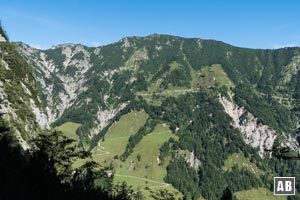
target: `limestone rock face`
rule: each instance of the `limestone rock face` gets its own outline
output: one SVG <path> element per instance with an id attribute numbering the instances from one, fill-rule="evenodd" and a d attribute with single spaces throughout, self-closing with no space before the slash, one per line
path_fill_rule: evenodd
<path id="1" fill-rule="evenodd" d="M 4 38 L 0 33 L 0 42 L 6 42 L 5 36 Z"/>
<path id="2" fill-rule="evenodd" d="M 115 69 L 102 69 L 100 65 L 104 63 L 96 63 L 103 58 L 101 47 L 98 47 L 92 50 L 80 44 L 65 44 L 54 46 L 50 49 L 46 50 L 39 50 L 22 43 L 17 43 L 19 52 L 23 55 L 27 62 L 33 69 L 38 88 L 43 109 L 43 113 L 37 111 L 36 106 L 31 104 L 32 109 L 37 117 L 39 123 L 42 127 L 46 127 L 62 117 L 67 110 L 77 110 L 90 104 L 97 111 L 93 113 L 88 133 L 90 137 L 96 134 L 103 128 L 104 128 L 113 117 L 129 103 L 126 100 L 114 105 L 110 105 L 112 101 L 119 100 L 120 96 L 112 94 L 107 90 L 115 83 L 114 77 L 124 72 L 137 70 L 139 66 L 137 62 L 148 59 L 146 47 L 137 51 L 122 65 Z M 132 76 L 128 76 L 128 80 L 123 83 L 127 85 L 136 81 L 136 77 Z M 134 46 L 125 40 L 123 48 L 128 48 Z M 99 92 L 99 99 L 95 101 L 95 91 Z"/>
<path id="3" fill-rule="evenodd" d="M 37 95 L 36 86 L 36 81 L 30 68 L 18 53 L 14 46 L 8 42 L 5 44 L 2 43 L 0 49 L 0 69 L 1 73 L 0 80 L 0 110 L 1 116 L 5 120 L 19 142 L 22 148 L 26 150 L 31 148 L 28 142 L 36 136 L 40 129 L 48 129 L 49 125 L 47 117 L 41 106 L 41 101 Z M 16 58 L 13 63 L 11 58 Z"/>
<path id="4" fill-rule="evenodd" d="M 49 57 L 46 52 L 36 49 L 25 44 L 22 43 L 18 45 L 20 53 L 27 59 L 27 61 L 32 67 L 34 71 L 37 82 L 41 89 L 40 91 L 45 98 L 43 107 L 44 106 L 48 124 L 50 124 L 60 117 L 66 109 L 70 107 L 75 98 L 82 92 L 85 91 L 85 87 L 83 85 L 86 79 L 83 75 L 90 67 L 91 65 L 89 61 L 90 56 L 89 52 L 85 50 L 83 46 L 79 45 L 74 45 L 70 44 L 56 46 L 51 49 L 54 50 L 59 47 L 61 50 L 60 54 L 65 57 L 62 63 L 62 67 L 55 59 Z M 70 74 L 66 73 L 64 69 L 65 69 L 71 66 L 75 68 L 76 74 Z M 82 53 L 83 57 L 80 59 L 73 59 L 74 55 Z"/>
<path id="5" fill-rule="evenodd" d="M 243 136 L 245 142 L 255 148 L 259 147 L 259 154 L 262 158 L 266 155 L 266 151 L 264 150 L 271 150 L 273 146 L 275 138 L 277 137 L 276 132 L 266 125 L 265 125 L 258 123 L 258 119 L 254 117 L 251 113 L 247 112 L 244 107 L 240 107 L 227 99 L 224 97 L 220 97 L 219 100 L 221 104 L 222 104 L 224 108 L 226 113 L 231 117 L 233 121 L 232 125 L 240 130 Z M 246 116 L 243 120 L 242 116 L 244 113 Z"/>
<path id="6" fill-rule="evenodd" d="M 239 129 L 243 136 L 245 142 L 255 148 L 259 147 L 259 155 L 263 158 L 268 154 L 267 151 L 272 150 L 274 143 L 275 139 L 277 138 L 277 134 L 275 130 L 264 124 L 258 123 L 258 119 L 254 117 L 252 113 L 248 112 L 244 107 L 240 107 L 231 101 L 224 97 L 219 96 L 219 101 L 223 106 L 226 113 L 232 118 L 233 122 L 233 126 Z M 289 147 L 293 151 L 300 152 L 299 145 L 296 139 L 289 134 L 285 133 L 281 133 L 280 135 L 283 136 L 280 140 L 281 147 Z"/>
<path id="7" fill-rule="evenodd" d="M 200 160 L 197 159 L 194 153 L 194 150 L 193 152 L 189 152 L 189 153 L 186 158 L 186 161 L 189 165 L 191 167 L 197 170 L 198 170 L 201 164 Z"/>

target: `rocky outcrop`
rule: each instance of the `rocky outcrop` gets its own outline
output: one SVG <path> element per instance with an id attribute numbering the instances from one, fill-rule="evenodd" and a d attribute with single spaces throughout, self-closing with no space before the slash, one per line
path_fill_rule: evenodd
<path id="1" fill-rule="evenodd" d="M 4 38 L 0 33 L 0 42 L 6 42 L 5 36 Z"/>
<path id="2" fill-rule="evenodd" d="M 90 62 L 90 53 L 81 45 L 65 45 L 63 46 L 62 47 L 62 54 L 65 55 L 65 59 L 63 63 L 63 66 L 66 68 L 70 66 L 75 66 L 77 69 L 79 74 L 83 74 L 92 66 Z M 81 58 L 73 58 L 78 54 L 82 54 Z"/>
<path id="3" fill-rule="evenodd" d="M 49 128 L 47 121 L 46 115 L 44 114 L 39 106 L 36 105 L 41 102 L 36 102 L 31 98 L 32 94 L 25 84 L 21 81 L 19 82 L 22 89 L 23 89 L 23 93 L 21 92 L 18 93 L 18 100 L 22 106 L 18 106 L 9 100 L 9 94 L 10 96 L 12 91 L 11 84 L 11 80 L 7 79 L 5 84 L 0 79 L 0 113 L 3 114 L 3 118 L 8 124 L 13 132 L 21 147 L 26 150 L 31 148 L 27 141 L 30 139 L 34 138 L 36 134 L 36 130 L 39 128 Z M 20 112 L 24 112 L 26 113 L 25 117 L 20 117 Z M 31 112 L 34 116 L 34 118 L 27 118 L 26 114 L 27 115 L 31 116 Z M 25 78 L 26 83 L 29 84 L 30 81 Z"/>
<path id="4" fill-rule="evenodd" d="M 191 152 L 187 150 L 183 150 L 179 149 L 177 152 L 177 157 L 182 158 L 185 160 L 188 165 L 196 170 L 199 170 L 200 165 L 201 167 L 201 163 L 200 161 L 196 156 L 193 150 L 192 152 Z"/>
<path id="5" fill-rule="evenodd" d="M 21 122 L 21 120 L 16 113 L 15 109 L 13 108 L 11 103 L 7 100 L 7 95 L 4 90 L 3 87 L 3 82 L 0 81 L 0 103 L 1 101 L 0 108 L 0 113 L 3 114 L 3 118 L 8 122 L 13 122 L 13 121 L 17 122 Z M 13 132 L 14 131 L 16 138 L 19 142 L 20 146 L 25 150 L 30 149 L 30 148 L 29 144 L 25 141 L 20 132 L 16 127 L 12 127 Z"/>
<path id="6" fill-rule="evenodd" d="M 4 85 L 2 81 L 0 81 L 0 103 L 1 101 L 0 108 L 0 113 L 5 114 L 3 117 L 8 121 L 12 118 L 12 119 L 16 119 L 17 117 L 17 116 L 14 109 L 11 107 L 11 103 L 7 100 L 7 95 L 4 90 Z"/>
<path id="7" fill-rule="evenodd" d="M 110 110 L 101 110 L 99 107 L 99 111 L 97 113 L 97 126 L 91 129 L 90 132 L 90 133 L 92 136 L 99 133 L 99 131 L 103 128 L 108 124 L 109 120 L 116 116 L 116 115 L 118 112 L 126 107 L 127 103 L 121 103 L 117 108 Z"/>
<path id="8" fill-rule="evenodd" d="M 190 153 L 186 155 L 186 161 L 189 165 L 191 167 L 195 169 L 196 170 L 198 170 L 200 166 L 201 163 L 200 160 L 197 159 L 194 153 L 194 151 L 192 152 L 188 152 Z"/>
<path id="9" fill-rule="evenodd" d="M 72 105 L 75 98 L 87 88 L 83 86 L 86 80 L 83 74 L 91 67 L 90 60 L 90 53 L 81 45 L 66 44 L 53 47 L 51 48 L 54 50 L 61 47 L 61 53 L 65 58 L 62 64 L 65 69 L 61 69 L 57 62 L 47 55 L 46 51 L 38 50 L 22 43 L 18 43 L 18 47 L 22 55 L 26 57 L 28 63 L 33 67 L 38 85 L 40 85 L 41 91 L 40 91 L 46 99 L 44 101 L 46 105 L 44 105 L 44 111 L 46 114 L 47 123 L 50 124 L 60 117 L 64 112 L 68 108 Z M 76 66 L 75 75 L 71 75 L 66 72 L 67 67 Z M 78 54 L 82 54 L 82 56 L 78 58 L 74 57 Z"/>
<path id="10" fill-rule="evenodd" d="M 255 148 L 259 148 L 259 154 L 262 158 L 266 156 L 266 150 L 271 150 L 273 146 L 274 142 L 276 138 L 276 132 L 266 125 L 260 124 L 256 118 L 243 107 L 240 107 L 231 101 L 224 97 L 219 96 L 219 101 L 223 106 L 226 113 L 231 117 L 233 121 L 232 125 L 240 130 L 243 136 L 245 142 Z"/>
<path id="11" fill-rule="evenodd" d="M 48 129 L 50 128 L 48 122 L 47 116 L 42 112 L 40 108 L 37 107 L 33 99 L 30 99 L 30 104 L 33 114 L 35 115 L 36 121 L 40 128 L 44 129 Z"/>
<path id="12" fill-rule="evenodd" d="M 114 85 L 114 74 L 129 70 L 135 70 L 139 67 L 137 62 L 148 59 L 148 53 L 146 48 L 138 49 L 130 58 L 127 62 L 115 69 L 105 69 L 98 71 L 99 63 L 94 62 L 102 59 L 101 51 L 101 47 L 93 49 L 88 48 L 82 45 L 68 44 L 57 45 L 46 51 L 39 50 L 22 43 L 18 43 L 19 50 L 33 69 L 39 90 L 46 116 L 39 112 L 33 104 L 31 104 L 32 109 L 37 118 L 40 125 L 45 126 L 52 123 L 63 115 L 66 110 L 71 109 L 75 110 L 80 109 L 82 105 L 91 103 L 94 95 L 91 91 L 100 91 L 98 90 L 88 90 L 92 87 L 102 87 L 102 85 L 96 85 L 95 80 L 100 79 L 105 80 L 109 85 Z M 96 115 L 96 119 L 91 124 L 88 135 L 92 136 L 98 133 L 102 128 L 106 126 L 113 117 L 128 104 L 127 102 L 116 105 L 111 108 L 110 102 L 111 98 L 120 99 L 118 95 L 112 96 L 111 94 L 101 91 L 98 95 L 103 95 L 103 102 L 99 100 L 98 107 L 98 111 Z M 128 39 L 124 39 L 124 44 L 122 48 L 127 49 L 132 45 Z M 129 80 L 123 83 L 128 85 L 137 79 L 134 77 L 129 77 Z"/>
<path id="13" fill-rule="evenodd" d="M 0 65 L 2 65 L 6 70 L 10 70 L 8 65 L 4 60 L 0 59 Z M 2 53 L 0 49 L 0 55 Z"/>
<path id="14" fill-rule="evenodd" d="M 299 155 L 300 155 L 300 153 L 299 142 L 295 139 L 297 138 L 290 136 L 292 135 L 288 135 L 284 133 L 282 134 L 283 138 L 281 138 L 280 142 L 280 146 L 283 147 L 287 147 L 291 150 L 290 151 L 295 153 Z"/>

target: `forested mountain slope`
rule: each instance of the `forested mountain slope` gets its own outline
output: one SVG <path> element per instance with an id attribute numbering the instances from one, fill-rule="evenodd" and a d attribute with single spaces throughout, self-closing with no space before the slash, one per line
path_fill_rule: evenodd
<path id="1" fill-rule="evenodd" d="M 136 193 L 125 184 L 119 185 L 113 185 L 113 175 L 109 175 L 103 167 L 92 161 L 87 162 L 79 167 L 73 167 L 74 161 L 80 158 L 88 158 L 91 154 L 83 150 L 75 145 L 73 140 L 65 136 L 60 132 L 53 130 L 49 130 L 48 120 L 46 116 L 42 111 L 42 104 L 36 87 L 37 83 L 34 75 L 32 69 L 18 52 L 16 46 L 11 43 L 0 25 L 0 199 L 47 199 L 51 200 L 66 199 L 136 199 L 140 193 Z"/>
<path id="2" fill-rule="evenodd" d="M 96 147 L 101 148 L 110 131 L 122 116 L 134 110 L 147 113 L 147 119 L 136 132 L 129 136 L 123 153 L 113 156 L 113 162 L 125 162 L 137 153 L 137 147 L 147 135 L 152 134 L 157 126 L 166 125 L 178 139 L 171 138 L 160 147 L 156 165 L 166 166 L 165 182 L 170 183 L 188 199 L 203 197 L 207 199 L 220 199 L 227 187 L 232 193 L 258 187 L 272 189 L 272 176 L 295 176 L 300 179 L 297 160 L 281 160 L 277 157 L 292 158 L 298 156 L 298 142 L 300 109 L 299 105 L 300 83 L 300 48 L 286 48 L 271 50 L 239 48 L 218 41 L 197 39 L 155 34 L 145 37 L 127 37 L 115 43 L 95 48 L 88 47 L 78 44 L 66 44 L 55 46 L 47 50 L 39 50 L 22 43 L 16 43 L 18 51 L 27 61 L 33 72 L 30 76 L 31 84 L 36 85 L 38 92 L 35 102 L 40 106 L 47 119 L 45 123 L 55 127 L 71 121 L 82 125 L 76 130 L 80 138 L 80 145 L 91 151 Z M 134 170 L 138 166 L 134 160 L 126 170 Z M 125 170 L 119 165 L 120 171 Z M 145 165 L 144 170 L 150 170 Z M 24 72 L 20 79 L 25 77 Z"/>
<path id="3" fill-rule="evenodd" d="M 224 43 L 212 40 L 188 39 L 172 36 L 155 34 L 147 37 L 129 37 L 112 44 L 95 48 L 91 48 L 80 45 L 69 44 L 59 45 L 44 51 L 32 48 L 22 43 L 18 44 L 20 51 L 28 60 L 33 67 L 41 97 L 43 107 L 48 116 L 48 121 L 57 125 L 69 120 L 83 122 L 82 134 L 94 135 L 107 124 L 107 120 L 113 116 L 127 104 L 138 95 L 146 97 L 164 94 L 165 91 L 179 89 L 178 94 L 185 89 L 189 91 L 195 91 L 201 88 L 226 85 L 233 90 L 241 85 L 248 88 L 248 92 L 256 94 L 258 98 L 265 98 L 265 95 L 272 95 L 274 100 L 283 103 L 290 98 L 289 103 L 297 98 L 299 91 L 298 82 L 300 58 L 300 48 L 287 48 L 275 50 L 257 50 L 234 47 Z M 294 119 L 288 118 L 288 124 L 279 125 L 275 122 L 263 121 L 268 125 L 272 126 L 277 129 L 295 128 Z M 253 111 L 256 117 L 263 118 L 257 111 Z M 213 71 L 215 64 L 219 65 Z M 288 105 L 290 110 L 294 105 Z M 82 111 L 86 114 L 81 116 Z"/>

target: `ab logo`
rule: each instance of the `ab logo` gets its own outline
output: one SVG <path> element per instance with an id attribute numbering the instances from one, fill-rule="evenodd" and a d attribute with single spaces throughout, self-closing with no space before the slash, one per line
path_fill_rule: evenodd
<path id="1" fill-rule="evenodd" d="M 274 195 L 295 195 L 295 177 L 274 177 Z"/>

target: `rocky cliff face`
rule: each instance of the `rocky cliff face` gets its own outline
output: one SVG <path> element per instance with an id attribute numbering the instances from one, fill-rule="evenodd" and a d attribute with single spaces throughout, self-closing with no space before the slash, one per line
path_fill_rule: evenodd
<path id="1" fill-rule="evenodd" d="M 19 141 L 23 149 L 29 149 L 31 145 L 27 142 L 34 137 L 39 129 L 49 128 L 48 120 L 41 108 L 41 101 L 37 96 L 37 92 L 35 86 L 35 81 L 31 69 L 19 54 L 14 46 L 2 36 L 0 43 L 0 113 L 3 113 L 3 117 L 9 124 L 14 131 L 16 137 Z"/>
<path id="2" fill-rule="evenodd" d="M 50 125 L 53 122 L 63 114 L 64 110 L 68 108 L 72 105 L 74 100 L 81 92 L 85 91 L 85 87 L 83 85 L 85 82 L 85 78 L 83 74 L 88 70 L 90 66 L 89 61 L 89 53 L 80 45 L 77 46 L 73 45 L 63 45 L 57 46 L 52 48 L 52 50 L 59 48 L 61 52 L 60 53 L 64 58 L 63 62 L 58 64 L 50 55 L 45 52 L 35 49 L 22 43 L 18 46 L 20 51 L 26 58 L 28 63 L 33 67 L 37 81 L 39 87 L 42 94 L 44 110 L 46 111 L 48 122 Z M 65 69 L 70 66 L 75 67 L 73 74 L 65 73 Z M 84 54 L 83 59 L 72 59 L 75 55 L 80 53 Z"/>
<path id="3" fill-rule="evenodd" d="M 273 146 L 275 140 L 277 136 L 276 137 L 276 132 L 269 127 L 265 125 L 258 123 L 258 120 L 250 113 L 246 111 L 244 107 L 240 107 L 231 101 L 224 97 L 220 97 L 219 100 L 221 104 L 222 104 L 224 108 L 226 113 L 231 117 L 233 121 L 232 125 L 240 130 L 243 136 L 245 142 L 255 148 L 259 148 L 259 155 L 263 158 L 266 154 L 266 150 L 271 150 Z"/>
<path id="4" fill-rule="evenodd" d="M 116 84 L 118 77 L 127 72 L 137 70 L 137 66 L 136 62 L 147 58 L 147 53 L 145 49 L 138 50 L 132 54 L 132 56 L 117 69 L 110 67 L 107 69 L 101 69 L 105 62 L 101 47 L 95 48 L 89 48 L 82 45 L 67 44 L 55 46 L 48 50 L 44 51 L 36 49 L 22 43 L 16 43 L 20 52 L 32 67 L 37 81 L 37 86 L 40 92 L 40 98 L 42 102 L 43 109 L 47 116 L 47 122 L 49 125 L 62 117 L 68 120 L 81 122 L 89 120 L 88 127 L 85 127 L 85 132 L 91 136 L 98 133 L 102 128 L 106 126 L 109 120 L 113 117 L 129 103 L 120 97 L 127 93 L 124 90 L 124 94 L 118 92 L 114 93 L 115 90 L 120 88 L 113 88 Z M 77 120 L 73 112 L 88 112 L 85 110 L 90 108 L 89 119 L 83 119 Z M 119 84 L 124 84 L 120 87 L 130 84 L 137 79 L 127 75 Z M 124 43 L 121 47 L 126 52 L 128 48 L 133 46 L 128 41 L 124 41 Z M 70 120 L 69 116 L 74 117 Z"/>
<path id="5" fill-rule="evenodd" d="M 189 153 L 186 158 L 185 157 L 187 163 L 188 163 L 190 167 L 195 168 L 193 169 L 198 170 L 201 165 L 201 163 L 197 157 L 195 155 L 194 150 L 193 152 L 189 152 Z"/>
<path id="6" fill-rule="evenodd" d="M 220 96 L 219 99 L 220 102 L 223 106 L 226 113 L 232 118 L 233 122 L 233 126 L 239 129 L 243 136 L 245 142 L 255 148 L 259 148 L 259 155 L 263 158 L 268 154 L 270 150 L 272 150 L 274 142 L 278 135 L 275 130 L 266 125 L 259 123 L 257 118 L 254 117 L 252 113 L 248 112 L 244 107 L 236 105 L 232 100 L 228 100 L 228 98 Z M 292 150 L 297 152 L 299 151 L 299 147 L 298 143 L 295 138 L 288 134 L 284 133 L 279 133 L 280 136 L 283 136 L 280 141 L 282 147 L 288 147 Z"/>
<path id="7" fill-rule="evenodd" d="M 0 34 L 0 42 L 6 42 L 6 38 Z"/>

